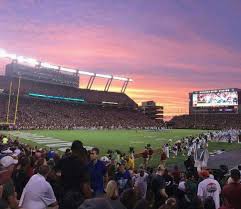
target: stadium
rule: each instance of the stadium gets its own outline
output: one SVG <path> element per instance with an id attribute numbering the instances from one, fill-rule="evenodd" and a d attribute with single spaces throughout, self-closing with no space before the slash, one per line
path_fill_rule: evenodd
<path id="1" fill-rule="evenodd" d="M 164 107 L 156 105 L 154 101 L 143 102 L 141 107 L 125 93 L 129 82 L 134 82 L 131 78 L 87 72 L 82 70 L 63 67 L 6 52 L 1 49 L 0 54 L 2 58 L 11 60 L 11 64 L 6 64 L 5 75 L 0 76 L 0 124 L 3 154 L 14 152 L 21 149 L 15 147 L 30 147 L 41 156 L 45 154 L 57 156 L 67 155 L 73 147 L 74 142 L 79 140 L 84 144 L 84 148 L 90 153 L 97 149 L 100 154 L 102 161 L 109 164 L 117 154 L 120 163 L 124 160 L 130 170 L 134 170 L 134 166 L 146 168 L 157 167 L 160 163 L 170 168 L 174 165 L 178 165 L 183 170 L 184 166 L 189 169 L 183 162 L 188 162 L 193 151 L 193 144 L 199 144 L 200 148 L 195 149 L 202 149 L 209 145 L 206 151 L 210 153 L 210 160 L 205 164 L 212 168 L 212 172 L 215 178 L 223 178 L 229 168 L 236 167 L 241 161 L 239 157 L 240 151 L 241 105 L 241 90 L 236 88 L 198 91 L 193 92 L 189 94 L 189 115 L 174 116 L 170 121 L 163 122 Z M 107 79 L 103 91 L 92 90 L 92 86 L 97 78 Z M 118 80 L 123 82 L 120 92 L 109 92 L 113 80 Z M 85 89 L 78 87 L 82 75 L 89 76 L 88 84 Z M 14 145 L 13 151 L 4 149 L 4 140 L 10 140 L 10 144 Z M 226 162 L 227 155 L 232 161 Z"/>

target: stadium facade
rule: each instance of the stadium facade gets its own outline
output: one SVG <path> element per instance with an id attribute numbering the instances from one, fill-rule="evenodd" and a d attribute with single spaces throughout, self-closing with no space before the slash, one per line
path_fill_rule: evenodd
<path id="1" fill-rule="evenodd" d="M 79 87 L 79 79 L 80 73 L 84 73 L 84 71 L 68 72 L 64 72 L 59 69 L 51 69 L 47 67 L 38 67 L 40 66 L 31 67 L 14 61 L 6 66 L 5 76 L 0 76 L 0 126 L 12 127 L 18 129 L 68 129 L 91 128 L 138 128 L 159 127 L 163 127 L 163 121 L 149 116 L 151 115 L 143 114 L 142 109 L 138 106 L 136 102 L 124 93 L 130 79 L 115 76 L 107 77 L 107 75 L 99 74 L 90 75 L 88 84 L 88 88 L 83 89 Z M 96 77 L 105 77 L 108 79 L 104 89 L 100 91 L 90 89 Z M 121 92 L 110 92 L 109 88 L 113 79 L 124 81 Z M 160 113 L 155 106 L 156 113 Z M 163 115 L 163 107 L 161 112 Z"/>
<path id="2" fill-rule="evenodd" d="M 153 101 L 145 101 L 147 102 L 142 102 L 142 105 L 140 107 L 141 111 L 146 115 L 152 119 L 159 120 L 163 120 L 164 107 L 163 106 L 155 105 L 157 104 Z"/>

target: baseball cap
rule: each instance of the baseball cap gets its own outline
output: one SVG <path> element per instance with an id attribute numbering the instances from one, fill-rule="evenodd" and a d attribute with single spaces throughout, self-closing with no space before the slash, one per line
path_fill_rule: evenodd
<path id="1" fill-rule="evenodd" d="M 14 165 L 18 163 L 18 160 L 13 159 L 11 156 L 6 156 L 4 157 L 0 160 L 0 164 L 4 167 L 6 168 L 14 164 Z"/>

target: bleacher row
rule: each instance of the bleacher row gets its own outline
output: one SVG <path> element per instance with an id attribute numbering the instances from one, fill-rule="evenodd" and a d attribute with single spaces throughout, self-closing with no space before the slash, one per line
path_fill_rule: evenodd
<path id="1" fill-rule="evenodd" d="M 241 127 L 241 115 L 239 114 L 196 114 L 192 115 L 188 115 L 176 116 L 170 121 L 170 123 L 173 128 L 190 128 L 209 129 L 231 129 L 229 128 L 240 129 Z"/>
<path id="2" fill-rule="evenodd" d="M 110 92 L 92 90 L 82 89 L 71 87 L 66 86 L 43 83 L 35 81 L 21 79 L 21 82 L 20 95 L 25 95 L 29 93 L 46 94 L 46 95 L 57 96 L 71 97 L 76 98 L 80 98 L 84 99 L 86 103 L 93 104 L 100 104 L 103 102 L 109 102 L 118 103 L 118 106 L 122 106 L 134 108 L 138 105 L 129 97 L 125 94 L 124 93 Z M 0 89 L 4 89 L 7 94 L 9 91 L 10 82 L 12 81 L 13 85 L 12 87 L 12 91 L 16 94 L 18 87 L 18 78 L 12 78 L 5 76 L 0 76 Z"/>
<path id="3" fill-rule="evenodd" d="M 163 125 L 156 121 L 147 117 L 136 108 L 137 104 L 125 94 L 121 93 L 97 91 L 91 90 L 80 89 L 72 87 L 50 84 L 27 80 L 21 79 L 19 102 L 17 115 L 16 128 L 19 129 L 66 129 L 89 128 L 136 128 L 159 127 Z M 6 122 L 10 87 L 10 82 L 12 81 L 11 98 L 9 116 L 9 123 L 13 123 L 16 106 L 16 102 L 18 87 L 18 79 L 4 76 L 0 76 L 0 89 L 3 91 L 0 95 L 0 122 Z M 58 97 L 77 98 L 84 99 L 84 103 L 67 102 L 45 99 L 33 98 L 28 95 L 30 93 L 46 95 Z M 103 102 L 111 102 L 118 103 L 118 105 L 114 105 L 103 104 Z"/>

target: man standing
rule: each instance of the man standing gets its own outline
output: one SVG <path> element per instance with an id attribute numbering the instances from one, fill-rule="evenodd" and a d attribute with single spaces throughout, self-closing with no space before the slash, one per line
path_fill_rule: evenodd
<path id="1" fill-rule="evenodd" d="M 46 209 L 47 207 L 54 208 L 58 208 L 58 204 L 55 197 L 53 190 L 51 186 L 46 180 L 47 177 L 50 171 L 50 168 L 46 165 L 42 165 L 39 169 L 39 173 L 32 176 L 23 191 L 19 204 L 19 206 L 25 209 Z"/>
<path id="2" fill-rule="evenodd" d="M 155 203 L 155 207 L 153 208 L 159 208 L 163 203 L 164 205 L 165 201 L 168 197 L 168 196 L 165 190 L 166 185 L 164 177 L 164 173 L 165 169 L 163 165 L 159 165 L 157 169 L 156 175 L 154 176 L 151 185 L 152 183 L 152 190 L 154 194 Z"/>
<path id="3" fill-rule="evenodd" d="M 126 189 L 131 188 L 132 184 L 130 172 L 129 171 L 125 169 L 125 163 L 123 160 L 119 166 L 118 171 L 115 175 L 115 180 L 117 183 L 119 188 L 119 192 L 120 194 Z"/>
<path id="4" fill-rule="evenodd" d="M 240 178 L 240 174 L 239 170 L 235 169 L 231 170 L 231 183 L 224 186 L 223 190 L 223 194 L 224 198 L 228 201 L 230 207 L 231 207 L 235 209 L 239 209 L 241 206 L 241 189 Z"/>
<path id="5" fill-rule="evenodd" d="M 198 186 L 198 190 L 197 195 L 202 199 L 203 203 L 207 197 L 212 197 L 215 203 L 215 205 L 216 209 L 218 209 L 220 206 L 220 198 L 219 196 L 221 192 L 221 188 L 219 183 L 215 180 L 209 177 L 210 175 L 208 171 L 207 170 L 203 170 L 202 172 L 201 170 L 201 176 L 205 179 L 199 183 Z"/>
<path id="6" fill-rule="evenodd" d="M 148 179 L 148 175 L 149 177 L 148 172 L 147 174 L 142 166 L 141 166 L 138 173 L 134 178 L 133 180 L 134 186 L 139 185 L 140 188 L 141 186 L 142 194 L 143 196 L 141 197 L 145 199 L 146 197 L 147 187 Z"/>
<path id="7" fill-rule="evenodd" d="M 63 189 L 63 197 L 62 208 L 66 208 L 70 209 L 75 208 L 83 202 L 84 198 L 90 198 L 92 195 L 89 181 L 88 164 L 88 159 L 87 152 L 83 146 L 81 141 L 76 140 L 72 143 L 71 150 L 72 151 L 71 155 L 60 160 L 56 167 L 57 172 L 60 171 L 61 178 L 61 182 Z"/>
<path id="8" fill-rule="evenodd" d="M 89 169 L 90 177 L 91 187 L 94 192 L 94 195 L 97 196 L 103 194 L 104 190 L 104 181 L 107 180 L 107 169 L 103 162 L 99 160 L 99 149 L 97 148 L 93 148 L 90 153 L 90 157 L 91 161 L 89 165 Z"/>

